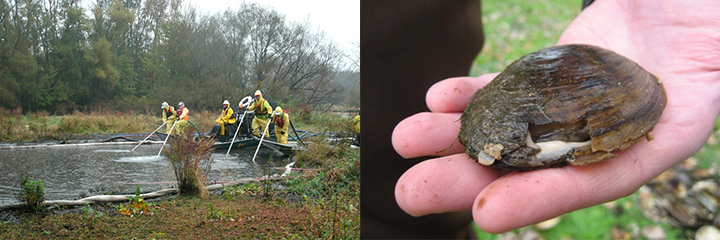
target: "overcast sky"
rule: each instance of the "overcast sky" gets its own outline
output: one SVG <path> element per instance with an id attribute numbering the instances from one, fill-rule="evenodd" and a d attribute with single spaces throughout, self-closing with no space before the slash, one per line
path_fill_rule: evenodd
<path id="1" fill-rule="evenodd" d="M 360 0 L 245 0 L 244 2 L 255 3 L 271 7 L 286 16 L 286 21 L 290 21 L 303 22 L 307 20 L 314 31 L 321 30 L 328 36 L 344 51 L 349 55 L 360 55 L 352 52 L 359 52 L 360 32 Z M 240 0 L 185 0 L 184 2 L 193 6 L 202 14 L 222 12 L 229 8 L 236 11 L 244 1 Z"/>

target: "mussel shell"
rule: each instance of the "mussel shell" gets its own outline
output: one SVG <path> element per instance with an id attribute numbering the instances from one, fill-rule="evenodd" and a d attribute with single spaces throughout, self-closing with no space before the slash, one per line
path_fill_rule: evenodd
<path id="1" fill-rule="evenodd" d="M 497 159 L 491 166 L 499 169 L 522 170 L 563 166 L 569 164 L 582 165 L 615 156 L 612 151 L 626 148 L 648 135 L 657 122 L 666 104 L 665 92 L 659 80 L 630 59 L 608 50 L 590 45 L 561 45 L 537 51 L 526 55 L 511 64 L 489 84 L 474 94 L 461 118 L 462 125 L 458 140 L 464 145 L 469 156 L 478 159 L 478 153 L 486 156 L 488 145 L 497 152 L 489 155 Z M 538 154 L 539 150 L 525 144 L 529 129 L 538 132 L 539 136 L 532 136 L 534 142 L 555 141 L 572 141 L 592 140 L 589 148 L 572 150 L 565 156 L 541 163 L 529 161 L 527 157 Z"/>

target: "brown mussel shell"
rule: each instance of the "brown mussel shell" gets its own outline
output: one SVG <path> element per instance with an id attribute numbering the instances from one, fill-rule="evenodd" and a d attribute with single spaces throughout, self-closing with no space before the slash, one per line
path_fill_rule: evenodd
<path id="1" fill-rule="evenodd" d="M 537 51 L 526 55 L 511 64 L 489 84 L 474 94 L 461 118 L 461 129 L 458 140 L 465 146 L 467 154 L 482 164 L 498 169 L 525 170 L 571 165 L 584 165 L 617 156 L 612 151 L 624 149 L 645 137 L 651 139 L 650 132 L 657 122 L 666 104 L 666 95 L 659 80 L 630 59 L 603 48 L 587 45 L 561 45 Z"/>

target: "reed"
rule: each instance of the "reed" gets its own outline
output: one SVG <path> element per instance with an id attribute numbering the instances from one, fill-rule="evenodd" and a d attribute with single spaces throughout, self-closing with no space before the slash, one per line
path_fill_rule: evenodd
<path id="1" fill-rule="evenodd" d="M 21 109 L 9 110 L 0 108 L 0 142 L 33 142 L 44 141 L 67 140 L 73 138 L 89 138 L 96 133 L 108 134 L 129 133 L 142 133 L 147 132 L 162 123 L 160 117 L 147 113 L 137 113 L 133 111 L 126 112 L 100 111 L 96 111 L 88 113 L 77 111 L 67 115 L 50 115 L 45 111 L 22 114 Z"/>
<path id="2" fill-rule="evenodd" d="M 180 195 L 191 196 L 197 196 L 204 197 L 206 193 L 205 188 L 206 175 L 210 170 L 210 166 L 212 162 L 211 155 L 213 150 L 212 145 L 214 140 L 205 138 L 200 138 L 199 142 L 194 142 L 191 138 L 181 137 L 173 137 L 169 142 L 169 146 L 163 150 L 171 162 L 178 183 L 178 187 Z"/>

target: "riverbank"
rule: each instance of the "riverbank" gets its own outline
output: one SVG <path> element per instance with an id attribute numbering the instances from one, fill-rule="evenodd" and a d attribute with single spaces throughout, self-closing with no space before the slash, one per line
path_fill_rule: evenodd
<path id="1" fill-rule="evenodd" d="M 73 114 L 57 116 L 48 114 L 47 112 L 39 112 L 24 114 L 18 110 L 14 110 L 0 109 L 0 142 L 5 143 L 20 143 L 77 140 L 89 140 L 94 139 L 93 134 L 137 133 L 150 132 L 162 123 L 158 117 L 148 114 L 144 114 L 132 112 L 125 113 L 113 112 L 93 112 L 89 113 L 75 112 Z"/>
<path id="2" fill-rule="evenodd" d="M 136 112 L 96 111 L 86 113 L 77 111 L 71 114 L 63 115 L 50 115 L 46 112 L 38 112 L 23 114 L 19 109 L 11 110 L 0 108 L 0 143 L 14 143 L 20 145 L 26 143 L 100 140 L 103 136 L 117 134 L 132 134 L 149 133 L 162 124 L 161 116 L 157 114 Z M 290 112 L 291 120 L 297 129 L 316 131 L 329 131 L 333 132 L 342 131 L 350 132 L 352 121 L 335 114 L 314 114 L 301 110 Z M 196 125 L 201 132 L 209 132 L 220 112 L 199 111 L 192 113 L 190 121 Z"/>
<path id="3" fill-rule="evenodd" d="M 327 238 L 359 238 L 359 202 L 341 202 L 348 199 L 343 196 L 325 200 L 319 199 L 288 200 L 277 194 L 266 200 L 262 193 L 261 187 L 253 186 L 245 189 L 257 188 L 256 193 L 214 194 L 204 198 L 171 197 L 151 204 L 148 212 L 139 215 L 127 216 L 118 213 L 117 209 L 120 204 L 110 204 L 59 210 L 54 214 L 26 214 L 21 216 L 18 223 L 4 223 L 0 225 L 0 239 L 36 239 L 59 238 L 82 239 L 111 239 L 115 238 L 130 239 L 250 239 L 283 237 L 304 239 Z"/>
<path id="4" fill-rule="evenodd" d="M 359 238 L 359 150 L 345 145 L 334 146 L 315 141 L 304 151 L 295 155 L 295 168 L 309 169 L 313 171 L 295 171 L 285 179 L 261 182 L 232 187 L 226 187 L 203 198 L 173 196 L 144 201 L 146 212 L 136 212 L 130 216 L 122 214 L 132 200 L 126 202 L 88 205 L 77 207 L 49 207 L 46 211 L 37 213 L 3 212 L 0 227 L 0 239 L 29 239 L 64 238 L 95 239 L 100 238 L 134 238 L 209 239 L 286 237 L 291 238 Z M 268 168 L 280 164 L 268 163 Z"/>
<path id="5" fill-rule="evenodd" d="M 52 206 L 40 213 L 4 212 L 0 215 L 0 239 L 36 239 L 59 238 L 88 239 L 106 238 L 219 239 L 276 238 L 280 237 L 305 239 L 328 238 L 357 239 L 360 233 L 359 198 L 359 188 L 360 162 L 359 149 L 343 144 L 332 145 L 323 141 L 324 136 L 317 136 L 306 140 L 309 144 L 306 150 L 294 155 L 294 168 L 313 169 L 312 171 L 295 171 L 285 179 L 235 187 L 228 187 L 202 198 L 198 197 L 191 198 L 174 196 L 145 201 L 146 211 L 136 212 L 130 216 L 125 215 L 130 199 L 126 202 L 69 207 Z M 91 135 L 98 132 L 109 134 L 123 133 L 127 134 L 149 132 L 160 124 L 159 117 L 148 114 L 128 113 L 119 114 L 107 113 L 78 113 L 62 116 L 50 116 L 40 113 L 22 115 L 18 112 L 11 112 L 0 119 L 4 142 L 22 141 L 26 145 L 31 145 L 33 141 L 57 141 L 56 136 L 68 139 Z M 348 119 L 332 114 L 312 114 L 292 120 L 298 128 L 320 131 L 345 131 L 350 125 Z M 212 124 L 216 116 L 208 111 L 194 116 L 197 126 Z M 43 133 L 40 129 L 46 129 L 43 137 L 32 138 L 33 134 Z M 267 164 L 267 169 L 279 164 L 284 165 L 276 160 L 276 164 Z M 132 124 L 145 126 L 123 128 Z M 33 176 L 41 181 L 44 176 Z"/>

